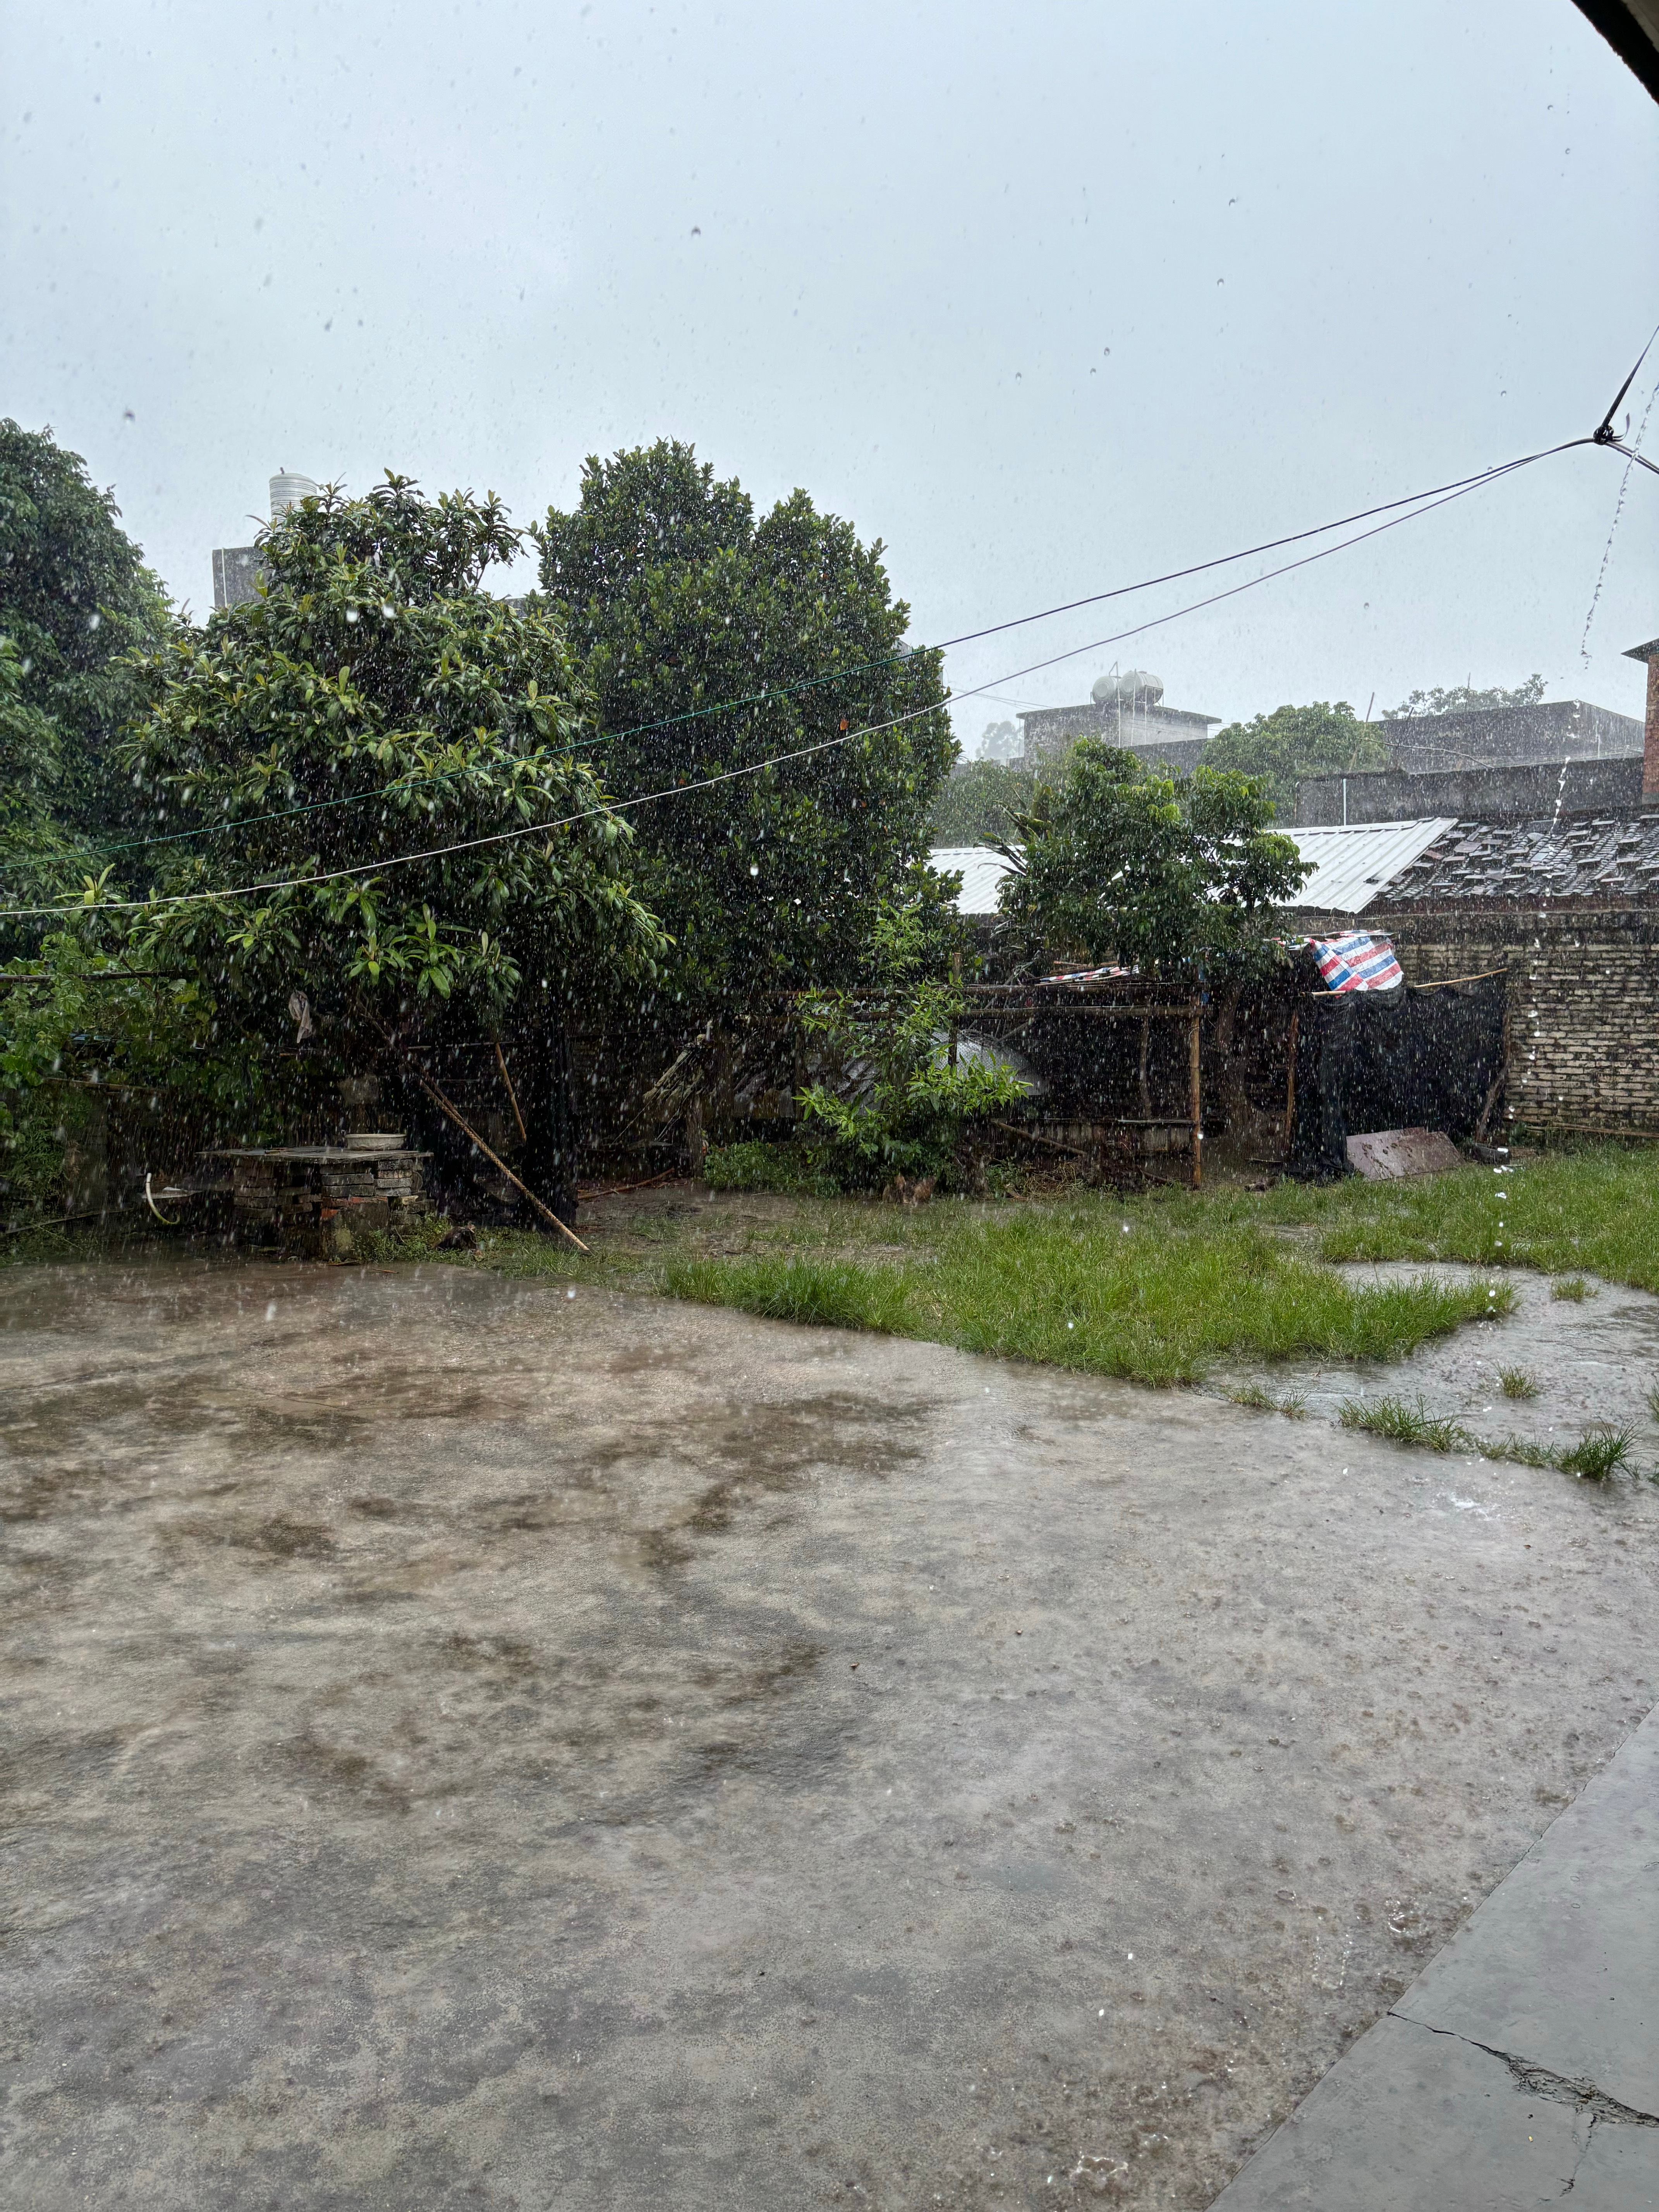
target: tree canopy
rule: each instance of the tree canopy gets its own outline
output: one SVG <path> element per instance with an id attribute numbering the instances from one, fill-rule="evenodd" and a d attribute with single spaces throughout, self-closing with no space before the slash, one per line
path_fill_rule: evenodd
<path id="1" fill-rule="evenodd" d="M 928 809 L 954 754 L 939 653 L 906 648 L 908 608 L 893 597 L 879 543 L 862 544 L 849 524 L 821 512 L 798 489 L 760 517 L 736 480 L 720 481 L 688 445 L 662 441 L 586 464 L 579 505 L 568 514 L 550 507 L 538 532 L 543 591 L 560 611 L 597 702 L 605 782 L 621 798 L 678 793 L 635 811 L 641 894 L 672 934 L 673 988 L 686 1005 L 713 1006 L 723 994 L 853 981 L 867 958 L 874 915 L 926 860 Z"/>
<path id="2" fill-rule="evenodd" d="M 165 592 L 122 528 L 113 495 L 92 485 L 82 458 L 57 445 L 49 428 L 32 433 L 7 418 L 0 422 L 0 635 L 15 647 L 15 681 L 8 678 L 12 712 L 40 718 L 37 757 L 52 788 L 51 811 L 68 839 L 107 832 L 127 818 L 126 789 L 115 758 L 124 726 L 143 702 L 131 653 L 156 651 L 169 635 L 173 620 Z"/>
<path id="3" fill-rule="evenodd" d="M 1001 911 L 1033 950 L 1098 965 L 1112 962 L 1161 977 L 1243 973 L 1263 959 L 1276 908 L 1292 901 L 1308 871 L 1292 840 L 1272 830 L 1273 805 L 1263 784 L 1240 773 L 1200 766 L 1190 776 L 1166 774 L 1128 751 L 1086 738 L 1073 747 L 1063 781 L 1042 786 L 1001 850 L 1012 866 L 1000 890 Z"/>
<path id="4" fill-rule="evenodd" d="M 1300 776 L 1327 773 L 1351 773 L 1388 768 L 1391 757 L 1381 728 L 1358 717 L 1347 701 L 1297 706 L 1287 704 L 1245 722 L 1229 725 L 1216 734 L 1204 757 L 1206 767 L 1237 772 L 1263 780 L 1279 815 L 1288 820 L 1294 809 L 1296 780 Z"/>
<path id="5" fill-rule="evenodd" d="M 963 847 L 1009 836 L 1016 817 L 1030 806 L 1036 787 L 1036 776 L 1023 766 L 986 757 L 969 762 L 951 775 L 939 788 L 929 819 L 930 836 L 936 845 Z"/>
<path id="6" fill-rule="evenodd" d="M 1400 705 L 1387 711 L 1388 720 L 1423 718 L 1463 712 L 1523 708 L 1540 702 L 1546 686 L 1546 678 L 1536 672 L 1516 687 L 1472 688 L 1468 685 L 1413 690 Z"/>
<path id="7" fill-rule="evenodd" d="M 325 1019 L 372 1001 L 386 1017 L 428 1020 L 452 998 L 490 1024 L 526 998 L 562 1006 L 574 989 L 616 971 L 647 972 L 664 947 L 661 932 L 629 888 L 629 835 L 576 745 L 592 732 L 587 702 L 550 609 L 520 609 L 482 591 L 483 574 L 518 544 L 497 501 L 455 493 L 428 502 L 408 480 L 392 476 L 364 500 L 329 489 L 289 509 L 263 538 L 263 589 L 149 663 L 154 698 L 129 755 L 149 815 L 147 933 L 152 951 L 221 963 L 244 1018 L 267 1038 L 285 1020 L 290 993 L 301 987 Z"/>

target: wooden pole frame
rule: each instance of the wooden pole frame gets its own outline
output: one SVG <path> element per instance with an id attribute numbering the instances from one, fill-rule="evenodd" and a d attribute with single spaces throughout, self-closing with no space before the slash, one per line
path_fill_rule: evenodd
<path id="1" fill-rule="evenodd" d="M 389 1048 L 397 1054 L 407 1071 L 445 1115 L 529 1201 L 545 1219 L 585 1255 L 590 1248 L 507 1165 L 466 1122 L 453 1105 L 410 1059 L 404 1047 L 367 1007 L 359 1001 L 359 1010 L 380 1033 Z"/>

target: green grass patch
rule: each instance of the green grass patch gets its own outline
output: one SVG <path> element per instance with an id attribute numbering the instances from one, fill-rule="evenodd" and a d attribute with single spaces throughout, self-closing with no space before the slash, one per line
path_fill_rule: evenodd
<path id="1" fill-rule="evenodd" d="M 1527 1267 L 1551 1274 L 1576 1275 L 1584 1270 L 1607 1279 L 1659 1292 L 1659 1159 L 1651 1150 L 1594 1146 L 1580 1152 L 1553 1153 L 1508 1170 L 1469 1169 L 1402 1184 L 1344 1183 L 1322 1193 L 1285 1188 L 1263 1195 L 1261 1218 L 1308 1222 L 1320 1231 L 1320 1250 L 1328 1260 L 1432 1260 Z"/>
<path id="2" fill-rule="evenodd" d="M 1556 1280 L 1552 1285 L 1551 1294 L 1553 1301 L 1560 1302 L 1581 1303 L 1594 1294 L 1584 1278 L 1580 1275 Z"/>
<path id="3" fill-rule="evenodd" d="M 1538 1396 L 1540 1386 L 1529 1370 L 1523 1366 L 1501 1366 L 1498 1370 L 1500 1387 L 1504 1395 L 1511 1400 L 1530 1400 Z"/>
<path id="4" fill-rule="evenodd" d="M 672 1293 L 781 1318 L 879 1329 L 945 1342 L 968 1351 L 1068 1367 L 1161 1385 L 1195 1382 L 1223 1358 L 1273 1361 L 1309 1355 L 1340 1358 L 1394 1358 L 1465 1321 L 1506 1310 L 1510 1294 L 1479 1281 L 1359 1286 L 1256 1230 L 1238 1224 L 1203 1235 L 1123 1226 L 1109 1208 L 1066 1214 L 1046 1209 L 988 1221 L 958 1208 L 929 1251 L 906 1250 L 892 1263 L 796 1256 L 681 1259 L 670 1261 L 664 1284 Z"/>
<path id="5" fill-rule="evenodd" d="M 1413 1404 L 1395 1395 L 1346 1401 L 1340 1406 L 1339 1416 L 1342 1426 L 1363 1431 L 1395 1442 L 1441 1453 L 1476 1447 L 1469 1431 L 1452 1417 L 1430 1415 L 1420 1396 Z"/>
<path id="6" fill-rule="evenodd" d="M 735 1260 L 684 1258 L 669 1261 L 664 1285 L 672 1295 L 704 1304 L 730 1306 L 764 1318 L 902 1334 L 927 1333 L 915 1328 L 910 1283 L 900 1269 L 859 1261 L 765 1256 Z"/>

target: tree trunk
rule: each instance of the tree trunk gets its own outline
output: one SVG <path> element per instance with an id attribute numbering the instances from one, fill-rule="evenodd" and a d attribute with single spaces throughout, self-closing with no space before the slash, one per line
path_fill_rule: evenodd
<path id="1" fill-rule="evenodd" d="M 507 1058 L 527 1130 L 522 1172 L 524 1181 L 561 1220 L 574 1228 L 576 1223 L 579 1129 L 574 1072 L 568 1030 L 559 1016 L 550 1013 L 542 1024 L 523 1034 Z"/>

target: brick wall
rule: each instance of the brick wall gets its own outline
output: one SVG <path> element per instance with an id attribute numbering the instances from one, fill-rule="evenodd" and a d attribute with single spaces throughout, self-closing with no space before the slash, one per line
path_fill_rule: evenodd
<path id="1" fill-rule="evenodd" d="M 1392 935 L 1408 982 L 1429 983 L 1503 967 L 1509 970 L 1506 1045 L 1509 1074 L 1507 1111 L 1510 1121 L 1577 1130 L 1659 1131 L 1659 915 L 1650 911 L 1486 910 L 1366 915 L 1366 925 Z"/>

